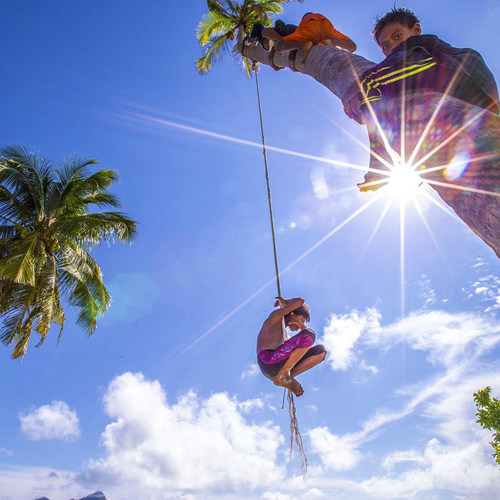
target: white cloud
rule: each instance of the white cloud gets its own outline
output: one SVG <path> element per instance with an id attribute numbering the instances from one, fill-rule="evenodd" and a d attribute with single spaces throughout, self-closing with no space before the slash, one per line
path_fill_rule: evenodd
<path id="1" fill-rule="evenodd" d="M 296 498 L 291 496 L 290 495 L 279 492 L 265 492 L 261 497 L 262 500 L 296 500 Z"/>
<path id="2" fill-rule="evenodd" d="M 319 498 L 324 498 L 324 495 L 322 491 L 316 488 L 312 488 L 306 491 L 301 491 L 303 490 L 303 486 L 296 489 L 301 490 L 298 496 L 275 491 L 269 491 L 262 494 L 261 500 L 298 500 L 299 497 L 302 500 L 315 500 Z"/>
<path id="3" fill-rule="evenodd" d="M 472 266 L 473 270 L 474 269 L 480 268 L 485 266 L 486 264 L 485 260 L 482 258 L 477 258 L 475 263 Z"/>
<path id="4" fill-rule="evenodd" d="M 246 414 L 251 412 L 257 409 L 263 409 L 264 407 L 264 403 L 261 399 L 257 398 L 254 399 L 248 400 L 247 400 L 237 404 L 237 408 L 242 411 L 241 412 Z"/>
<path id="5" fill-rule="evenodd" d="M 424 459 L 417 451 L 413 450 L 409 450 L 405 451 L 398 451 L 391 453 L 384 458 L 382 465 L 384 468 L 389 470 L 393 469 L 394 465 L 397 464 L 412 462 L 415 463 L 423 463 Z"/>
<path id="6" fill-rule="evenodd" d="M 273 485 L 282 480 L 285 472 L 276 464 L 278 449 L 284 440 L 279 429 L 268 422 L 261 425 L 247 423 L 240 411 L 246 411 L 245 404 L 238 402 L 224 393 L 216 393 L 204 401 L 194 392 L 190 391 L 173 404 L 167 402 L 164 391 L 158 382 L 146 380 L 142 374 L 125 373 L 111 381 L 104 399 L 106 412 L 113 420 L 106 428 L 101 438 L 105 451 L 104 458 L 90 461 L 82 478 L 88 481 L 99 479 L 101 485 L 119 486 L 138 493 L 170 491 L 180 493 L 186 492 L 232 491 L 241 488 L 253 489 Z M 248 406 L 259 406 L 254 399 Z"/>
<path id="7" fill-rule="evenodd" d="M 332 314 L 328 320 L 327 324 L 323 329 L 323 337 L 321 341 L 325 346 L 329 353 L 327 360 L 333 370 L 347 370 L 354 362 L 356 358 L 354 350 L 357 343 L 364 334 L 369 331 L 374 333 L 379 332 L 380 328 L 379 320 L 380 316 L 378 312 L 375 308 L 368 308 L 365 313 L 361 313 L 355 310 L 348 314 L 340 315 Z"/>
<path id="8" fill-rule="evenodd" d="M 467 350 L 477 350 L 476 355 L 481 354 L 495 345 L 498 341 L 498 335 L 500 331 L 500 325 L 488 319 L 472 313 L 460 312 L 455 314 L 437 310 L 424 313 L 412 313 L 403 319 L 395 323 L 384 327 L 380 334 L 369 331 L 366 341 L 372 346 L 383 346 L 390 347 L 396 342 L 408 343 L 412 349 L 428 352 L 428 360 L 435 365 L 453 366 L 463 359 Z"/>
<path id="9" fill-rule="evenodd" d="M 260 370 L 259 366 L 255 363 L 251 363 L 248 367 L 244 369 L 240 377 L 242 380 L 248 378 L 253 378 L 260 374 Z"/>
<path id="10" fill-rule="evenodd" d="M 376 375 L 378 373 L 378 369 L 377 367 L 373 365 L 369 365 L 366 361 L 367 360 L 361 360 L 359 367 L 361 370 L 370 372 L 372 375 Z"/>
<path id="11" fill-rule="evenodd" d="M 302 495 L 302 499 L 305 500 L 313 500 L 319 498 L 324 498 L 325 496 L 323 492 L 317 488 L 312 488 L 306 492 L 305 491 Z"/>
<path id="12" fill-rule="evenodd" d="M 19 415 L 22 430 L 30 440 L 57 439 L 68 441 L 72 441 L 78 438 L 80 434 L 78 417 L 75 411 L 70 410 L 69 406 L 64 401 L 54 401 L 49 405 L 45 405 L 32 409 L 29 413 Z"/>
<path id="13" fill-rule="evenodd" d="M 319 427 L 311 430 L 307 433 L 311 443 L 311 451 L 318 454 L 324 466 L 330 469 L 338 471 L 348 470 L 354 468 L 359 462 L 361 455 L 357 449 L 358 443 L 352 436 L 347 434 L 343 436 L 334 435 L 325 427 Z"/>
<path id="14" fill-rule="evenodd" d="M 431 283 L 429 278 L 425 275 L 422 275 L 421 280 L 417 283 L 418 289 L 418 298 L 422 301 L 422 305 L 423 309 L 427 309 L 432 306 L 436 303 L 436 294 L 435 290 L 431 287 Z"/>
<path id="15" fill-rule="evenodd" d="M 472 285 L 474 295 L 479 297 L 486 305 L 485 312 L 491 312 L 500 309 L 500 279 L 496 276 L 491 274 L 480 278 Z"/>
<path id="16" fill-rule="evenodd" d="M 498 471 L 494 465 L 486 460 L 482 444 L 472 442 L 464 447 L 457 447 L 445 445 L 436 439 L 431 439 L 427 444 L 424 452 L 421 456 L 414 452 L 407 452 L 408 456 L 414 455 L 413 462 L 420 465 L 416 468 L 411 468 L 401 473 L 371 478 L 358 483 L 359 490 L 370 497 L 381 498 L 409 498 L 423 492 L 429 492 L 433 490 L 442 490 L 464 495 L 468 498 L 495 498 L 498 491 Z"/>
<path id="17" fill-rule="evenodd" d="M 76 474 L 71 471 L 57 470 L 44 467 L 26 467 L 2 465 L 0 469 L 0 483 L 1 487 L 0 498 L 3 500 L 26 499 L 32 499 L 45 496 L 53 500 L 66 500 L 69 498 L 80 498 L 92 492 L 78 483 L 75 478 Z"/>
<path id="18" fill-rule="evenodd" d="M 462 291 L 467 299 L 477 301 L 485 313 L 494 313 L 500 310 L 500 277 L 492 273 L 488 264 L 484 259 L 479 258 L 472 266 L 473 272 L 476 276 L 468 287 L 462 288 Z"/>

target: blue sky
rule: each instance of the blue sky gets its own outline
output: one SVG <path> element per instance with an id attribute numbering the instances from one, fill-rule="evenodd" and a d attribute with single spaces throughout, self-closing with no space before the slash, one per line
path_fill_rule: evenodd
<path id="1" fill-rule="evenodd" d="M 500 395 L 499 345 L 500 269 L 494 252 L 460 222 L 419 195 L 418 201 L 435 241 L 412 204 L 406 204 L 404 286 L 401 290 L 399 202 L 395 200 L 370 243 L 370 238 L 390 195 L 386 194 L 297 263 L 281 277 L 285 297 L 304 296 L 312 309 L 312 326 L 331 354 L 325 363 L 300 377 L 306 392 L 297 402 L 300 426 L 310 464 L 308 479 L 303 483 L 297 458 L 288 459 L 288 416 L 281 408 L 282 392 L 255 370 L 255 338 L 276 296 L 262 153 L 256 146 L 225 140 L 222 136 L 258 143 L 260 136 L 254 83 L 229 56 L 215 65 L 209 75 L 199 76 L 193 67 L 200 50 L 193 32 L 207 5 L 199 0 L 175 4 L 167 1 L 17 1 L 3 2 L 2 145 L 22 144 L 57 162 L 72 156 L 99 158 L 101 167 L 118 169 L 121 181 L 114 187 L 129 215 L 141 223 L 135 243 L 98 249 L 95 253 L 115 302 L 90 339 L 75 324 L 71 310 L 60 344 L 52 331 L 40 350 L 31 346 L 23 361 L 12 361 L 9 349 L 1 349 L 3 378 L 0 417 L 0 498 L 21 499 L 42 496 L 64 500 L 102 489 L 110 500 L 131 498 L 160 499 L 250 498 L 272 500 L 331 498 L 491 498 L 500 480 L 488 441 L 492 437 L 475 423 L 472 393 L 488 385 Z M 286 268 L 376 195 L 356 192 L 364 172 L 271 151 L 269 157 L 281 268 Z M 366 166 L 369 156 L 350 136 L 367 143 L 366 131 L 345 116 L 338 100 L 325 88 L 305 75 L 263 67 L 260 74 L 267 142 L 274 147 Z M 402 2 L 421 16 L 424 32 L 436 34 L 452 45 L 479 49 L 498 81 L 500 74 L 496 37 L 500 7 L 496 1 L 420 1 Z M 287 7 L 282 19 L 294 23 L 307 11 L 322 12 L 358 44 L 358 53 L 378 62 L 383 57 L 369 34 L 374 18 L 392 8 L 392 2 L 354 0 L 344 4 L 309 0 Z"/>

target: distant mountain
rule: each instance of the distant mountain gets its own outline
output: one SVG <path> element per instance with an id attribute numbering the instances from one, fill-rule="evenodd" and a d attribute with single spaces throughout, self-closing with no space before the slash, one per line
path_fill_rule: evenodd
<path id="1" fill-rule="evenodd" d="M 107 500 L 104 494 L 100 491 L 97 491 L 93 493 L 78 500 Z M 71 499 L 74 500 L 76 499 Z"/>
<path id="2" fill-rule="evenodd" d="M 104 494 L 100 491 L 97 491 L 93 493 L 78 500 L 107 500 Z M 50 500 L 49 498 L 45 497 L 41 497 L 36 499 L 34 500 Z M 77 500 L 75 499 L 70 499 L 73 500 Z"/>
<path id="3" fill-rule="evenodd" d="M 78 500 L 107 500 L 104 494 L 101 491 L 97 491 L 93 493 Z"/>

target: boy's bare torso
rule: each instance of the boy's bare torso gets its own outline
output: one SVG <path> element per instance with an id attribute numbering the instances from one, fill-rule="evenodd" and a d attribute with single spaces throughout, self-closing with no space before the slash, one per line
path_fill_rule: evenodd
<path id="1" fill-rule="evenodd" d="M 283 337 L 281 321 L 272 320 L 271 315 L 263 324 L 261 329 L 258 335 L 257 344 L 257 353 L 265 349 L 272 350 L 276 349 L 281 346 L 284 340 Z"/>

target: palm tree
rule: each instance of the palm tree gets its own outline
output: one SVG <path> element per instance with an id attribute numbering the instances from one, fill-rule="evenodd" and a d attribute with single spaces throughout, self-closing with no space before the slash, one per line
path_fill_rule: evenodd
<path id="1" fill-rule="evenodd" d="M 79 309 L 78 323 L 90 334 L 95 330 L 97 318 L 110 306 L 111 297 L 103 282 L 101 269 L 91 255 L 89 250 L 102 243 L 110 243 L 115 240 L 130 241 L 136 233 L 136 223 L 119 211 L 91 211 L 91 207 L 120 207 L 118 199 L 107 191 L 118 175 L 114 170 L 101 170 L 91 174 L 88 167 L 98 161 L 71 159 L 57 168 L 47 160 L 18 147 L 10 147 L 3 150 L 0 157 L 0 241 L 0 314 L 3 320 L 0 337 L 5 345 L 14 344 L 12 358 L 18 358 L 26 354 L 31 333 L 33 329 L 42 337 L 37 346 L 41 346 L 53 323 L 60 326 L 59 339 L 66 319 L 63 309 L 63 300 Z"/>
<path id="2" fill-rule="evenodd" d="M 254 24 L 259 22 L 265 26 L 271 26 L 269 15 L 283 12 L 281 4 L 292 0 L 245 0 L 240 4 L 232 0 L 206 0 L 209 12 L 203 16 L 197 27 L 196 34 L 201 46 L 206 46 L 202 54 L 197 60 L 195 64 L 198 71 L 203 74 L 210 70 L 214 61 L 224 52 L 228 52 L 237 32 L 238 42 L 234 44 L 232 51 L 233 55 L 242 57 L 243 63 L 249 75 L 251 65 L 249 59 L 242 55 L 238 47 L 241 43 L 244 36 L 250 32 Z"/>

